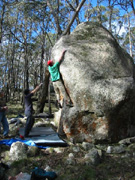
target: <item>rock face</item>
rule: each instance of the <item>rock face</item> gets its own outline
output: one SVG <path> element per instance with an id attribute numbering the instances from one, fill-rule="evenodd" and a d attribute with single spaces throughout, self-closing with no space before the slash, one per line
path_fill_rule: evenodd
<path id="1" fill-rule="evenodd" d="M 130 57 L 119 45 L 111 34 L 102 26 L 96 23 L 87 22 L 79 25 L 72 34 L 63 37 L 54 45 L 52 53 L 52 59 L 57 62 L 64 47 L 67 49 L 63 61 L 60 66 L 60 70 L 65 88 L 69 95 L 73 103 L 73 107 L 68 107 L 65 105 L 62 109 L 58 119 L 56 114 L 57 124 L 59 123 L 59 130 L 63 130 L 67 137 L 72 139 L 77 142 L 88 141 L 88 142 L 107 141 L 115 142 L 121 139 L 135 135 L 135 100 L 134 77 L 134 68 L 133 61 Z M 58 83 L 58 87 L 61 99 L 63 99 L 64 95 L 63 89 Z"/>

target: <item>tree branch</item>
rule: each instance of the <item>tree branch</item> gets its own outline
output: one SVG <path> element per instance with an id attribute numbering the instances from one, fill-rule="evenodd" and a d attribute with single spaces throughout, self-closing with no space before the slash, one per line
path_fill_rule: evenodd
<path id="1" fill-rule="evenodd" d="M 66 1 L 72 10 L 75 11 L 75 9 L 72 5 L 68 0 L 66 0 Z"/>
<path id="2" fill-rule="evenodd" d="M 135 8 L 133 2 L 134 4 L 133 0 L 129 0 L 131 1 L 131 6 L 133 10 L 134 16 L 135 14 Z"/>
<path id="3" fill-rule="evenodd" d="M 24 45 L 24 44 L 20 39 L 16 37 L 14 33 L 10 30 L 11 34 L 14 36 L 16 40 L 20 42 L 20 43 Z"/>
<path id="4" fill-rule="evenodd" d="M 85 2 L 87 0 L 82 0 L 82 1 L 78 6 L 69 24 L 67 28 L 63 33 L 62 35 L 65 35 L 69 32 L 70 28 L 74 21 L 78 13 Z"/>
<path id="5" fill-rule="evenodd" d="M 52 47 L 53 47 L 53 44 L 47 32 L 46 33 L 46 34 Z"/>

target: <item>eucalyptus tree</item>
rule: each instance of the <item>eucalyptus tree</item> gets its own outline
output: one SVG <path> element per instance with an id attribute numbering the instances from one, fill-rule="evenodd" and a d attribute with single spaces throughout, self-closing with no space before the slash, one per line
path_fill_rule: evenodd
<path id="1" fill-rule="evenodd" d="M 47 3 L 43 3 L 45 4 L 41 4 L 36 10 L 36 14 L 34 14 L 33 18 L 35 25 L 35 31 L 37 35 L 34 39 L 35 43 L 36 44 L 37 44 L 39 50 L 38 53 L 40 57 L 40 73 L 39 71 L 40 77 L 40 82 L 43 82 L 43 77 L 44 71 L 43 66 L 44 68 L 44 64 L 43 62 L 46 55 L 46 52 L 49 50 L 45 47 L 47 47 L 47 42 L 48 44 L 47 40 L 48 32 L 51 31 L 50 28 L 51 21 L 50 16 L 50 14 L 47 8 Z M 40 28 L 40 32 L 39 30 Z"/>
<path id="2" fill-rule="evenodd" d="M 87 0 L 81 0 L 81 3 L 79 0 L 73 1 L 65 0 L 67 1 L 62 0 L 62 1 L 59 0 L 55 1 L 50 1 L 48 0 L 47 3 L 48 6 L 51 14 L 52 23 L 52 27 L 55 31 L 57 35 L 57 39 L 62 35 L 69 34 L 70 32 L 71 27 L 73 24 L 75 19 L 77 20 L 77 24 L 81 23 L 80 22 L 79 17 L 79 12 L 81 8 L 85 2 Z"/>
<path id="3" fill-rule="evenodd" d="M 105 0 L 97 0 L 97 2 L 96 6 L 94 6 L 91 4 L 89 4 L 89 9 L 87 9 L 85 13 L 85 17 L 86 17 L 88 21 L 93 21 L 97 22 L 101 24 L 103 24 L 107 22 L 107 16 L 105 15 L 106 9 L 106 7 L 102 5 L 102 2 Z"/>
<path id="4" fill-rule="evenodd" d="M 107 4 L 106 15 L 108 19 L 108 23 L 109 27 L 108 28 L 111 33 L 113 33 L 113 27 L 112 27 L 114 22 L 118 21 L 121 28 L 121 26 L 120 21 L 121 23 L 120 18 L 120 13 L 119 8 L 116 8 L 117 2 L 117 0 L 108 0 Z"/>
<path id="5" fill-rule="evenodd" d="M 135 5 L 133 0 L 117 0 L 117 2 L 123 10 L 124 11 L 126 12 L 123 15 L 123 20 L 125 24 L 125 26 L 127 33 L 126 38 L 128 34 L 128 38 L 129 46 L 126 46 L 127 49 L 126 49 L 129 53 L 131 57 L 135 56 L 133 54 L 133 40 L 131 34 L 132 34 L 131 30 L 133 26 L 134 27 L 135 25 L 133 15 L 135 16 Z M 127 44 L 127 37 L 124 41 L 123 45 Z"/>
<path id="6" fill-rule="evenodd" d="M 132 45 L 133 49 L 132 47 L 132 52 L 133 56 L 132 56 L 134 60 L 134 64 L 135 62 L 135 27 L 132 27 L 131 30 L 131 35 L 132 41 Z"/>
<path id="7" fill-rule="evenodd" d="M 68 11 L 69 15 L 71 12 L 76 12 L 76 10 L 79 5 L 79 0 L 73 0 L 72 2 L 68 0 L 66 0 L 66 1 L 69 6 Z M 76 15 L 76 20 L 77 24 L 80 24 L 79 14 Z"/>
<path id="8" fill-rule="evenodd" d="M 7 40 L 8 47 L 6 51 L 6 58 L 5 58 L 8 63 L 7 70 L 8 68 L 7 90 L 8 95 L 10 91 L 14 91 L 15 90 L 17 85 L 24 88 L 29 88 L 29 80 L 31 80 L 31 64 L 32 58 L 33 57 L 32 50 L 34 53 L 34 46 L 33 46 L 35 38 L 34 32 L 35 24 L 32 18 L 31 19 L 32 10 L 33 12 L 32 3 L 30 7 L 25 1 L 16 1 L 18 2 L 11 5 L 11 3 L 5 18 L 6 16 L 5 21 L 7 25 L 5 29 L 7 33 L 6 42 Z M 17 77 L 20 77 L 19 72 L 21 73 L 21 77 L 23 77 L 23 85 L 22 83 L 21 85 L 22 81 L 20 83 L 16 82 L 20 80 L 21 79 L 16 78 L 17 73 L 18 75 Z M 21 71 L 16 71 L 16 67 L 18 67 L 18 70 L 20 65 L 21 65 Z M 20 63 L 19 64 L 16 62 L 20 61 Z"/>
<path id="9" fill-rule="evenodd" d="M 16 1 L 17 0 L 9 0 L 11 1 L 7 0 L 1 0 L 0 3 L 0 43 L 2 43 L 2 38 L 3 38 L 5 34 L 4 35 L 5 29 L 5 16 L 7 15 L 10 5 L 14 4 Z"/>
<path id="10" fill-rule="evenodd" d="M 77 4 L 76 8 L 77 9 L 73 8 L 74 9 L 74 13 L 67 26 L 63 33 L 63 35 L 69 34 L 72 26 L 73 26 L 75 18 L 77 21 L 77 26 L 80 22 L 79 17 L 79 12 L 82 7 L 86 1 L 87 0 L 82 0 L 79 4 L 79 2 L 80 1 L 76 0 L 76 6 Z M 71 5 L 68 1 L 68 3 L 70 6 L 71 8 Z"/>
<path id="11" fill-rule="evenodd" d="M 97 0 L 96 3 L 95 7 L 91 2 L 89 3 L 87 8 L 85 12 L 85 16 L 88 22 L 89 21 L 95 21 L 101 24 L 107 28 L 111 33 L 116 33 L 114 32 L 115 26 L 115 22 L 118 21 L 120 22 L 119 19 L 120 18 L 119 9 L 114 6 L 118 5 L 116 4 L 116 0 L 110 0 L 106 1 L 102 0 Z M 103 6 L 104 2 L 106 2 L 106 7 L 104 4 Z"/>
<path id="12" fill-rule="evenodd" d="M 15 71 L 14 64 L 16 63 L 14 63 L 16 51 L 15 42 L 16 41 L 12 35 L 11 36 L 10 30 L 9 30 L 11 26 L 9 25 L 13 23 L 14 25 L 15 26 L 16 26 L 16 22 L 12 20 L 11 10 L 12 6 L 16 4 L 16 1 L 14 0 L 9 1 L 5 0 L 2 0 L 0 3 L 0 5 L 2 9 L 1 14 L 2 12 L 1 21 L 1 31 L 0 35 L 1 47 L 0 45 L 1 50 L 0 52 L 4 52 L 2 54 L 2 58 L 5 63 L 5 66 L 1 68 L 5 69 L 4 77 L 5 81 L 4 83 L 3 81 L 3 86 L 6 87 L 6 95 L 8 96 L 7 99 L 11 96 L 11 91 L 13 92 L 15 88 L 15 76 L 14 69 Z"/>
<path id="13" fill-rule="evenodd" d="M 12 26 L 10 30 L 10 32 L 18 42 L 22 48 L 22 54 L 23 54 L 22 58 L 24 58 L 24 70 L 23 74 L 24 78 L 24 83 L 23 88 L 29 88 L 29 70 L 31 53 L 32 49 L 32 45 L 33 41 L 32 40 L 33 32 L 33 28 L 34 24 L 32 19 L 31 18 L 30 8 L 29 3 L 28 5 L 25 1 L 21 1 L 17 3 L 17 4 L 13 9 L 17 15 L 16 17 L 14 14 L 14 18 L 17 20 L 17 26 L 15 26 L 15 27 L 11 25 Z"/>
<path id="14" fill-rule="evenodd" d="M 66 15 L 67 15 L 66 11 L 67 12 L 65 7 L 63 1 L 58 0 L 56 1 L 52 0 L 54 1 L 47 1 L 47 4 L 51 13 L 51 17 L 52 17 L 51 19 L 52 27 L 55 31 L 57 35 L 57 40 L 62 34 L 64 24 L 62 23 L 67 23 L 66 19 L 67 19 Z"/>
<path id="15" fill-rule="evenodd" d="M 129 53 L 134 60 L 134 64 L 135 62 L 135 27 L 131 27 L 130 31 L 131 35 L 132 47 L 132 52 L 130 52 L 131 48 L 131 44 L 129 42 L 129 36 L 130 38 L 129 32 L 127 33 L 123 39 L 123 45 L 122 43 L 123 46 Z M 131 53 L 133 54 L 130 54 Z"/>
<path id="16" fill-rule="evenodd" d="M 134 22 L 134 18 L 132 18 L 133 16 L 133 12 L 131 11 L 132 12 L 127 11 L 127 13 L 123 15 L 123 20 L 125 24 L 125 31 L 126 31 L 125 35 L 123 39 L 123 46 L 129 53 L 131 57 L 134 57 L 135 56 L 134 52 L 135 54 L 134 49 L 135 48 L 134 43 L 135 39 L 134 34 L 135 23 Z"/>
<path id="17" fill-rule="evenodd" d="M 120 11 L 118 7 L 116 9 L 115 4 L 112 4 L 110 8 L 110 3 L 107 7 L 106 14 L 105 12 L 107 19 L 107 21 L 106 26 L 111 33 L 112 33 L 119 43 L 120 43 L 121 38 L 120 35 L 119 35 L 122 28 L 124 24 L 121 16 Z"/>
<path id="18" fill-rule="evenodd" d="M 0 84 L 0 88 L 3 88 L 5 86 L 6 68 L 7 64 L 4 54 L 5 51 L 4 50 L 2 42 L 4 35 L 5 30 L 4 32 L 5 22 L 5 16 L 7 9 L 6 10 L 7 5 L 7 1 L 3 0 L 1 1 L 0 2 L 0 69 L 1 73 Z"/>
<path id="19" fill-rule="evenodd" d="M 0 44 L 2 41 L 3 30 L 4 18 L 5 12 L 6 10 L 6 6 L 5 8 L 6 5 L 4 0 L 2 0 L 0 3 Z"/>
<path id="20" fill-rule="evenodd" d="M 126 10 L 127 8 L 131 8 L 134 14 L 135 17 L 135 4 L 134 0 L 117 0 L 117 2 L 122 8 Z"/>

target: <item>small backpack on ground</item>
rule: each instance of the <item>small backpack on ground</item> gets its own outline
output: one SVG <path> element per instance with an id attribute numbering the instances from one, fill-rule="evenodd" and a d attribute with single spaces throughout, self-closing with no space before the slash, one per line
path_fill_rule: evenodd
<path id="1" fill-rule="evenodd" d="M 32 171 L 31 180 L 38 180 L 36 179 L 41 180 L 45 180 L 47 178 L 49 180 L 55 180 L 57 176 L 55 172 L 49 171 L 51 172 L 47 172 L 43 169 L 37 167 Z"/>

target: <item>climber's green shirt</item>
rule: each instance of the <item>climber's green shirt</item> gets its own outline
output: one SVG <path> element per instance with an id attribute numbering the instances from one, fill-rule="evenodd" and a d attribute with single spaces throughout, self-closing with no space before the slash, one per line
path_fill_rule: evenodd
<path id="1" fill-rule="evenodd" d="M 48 68 L 51 75 L 51 79 L 53 82 L 59 80 L 60 78 L 59 66 L 60 64 L 61 63 L 57 62 L 52 66 L 49 66 Z"/>

